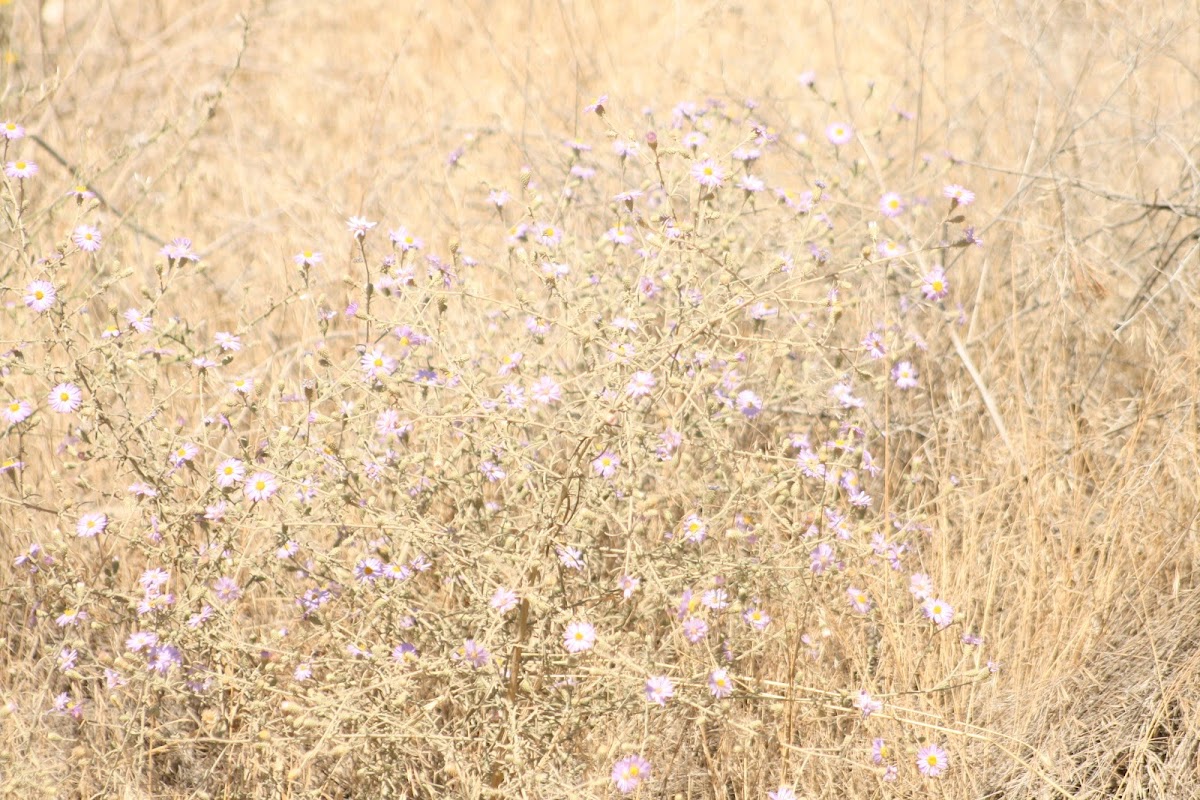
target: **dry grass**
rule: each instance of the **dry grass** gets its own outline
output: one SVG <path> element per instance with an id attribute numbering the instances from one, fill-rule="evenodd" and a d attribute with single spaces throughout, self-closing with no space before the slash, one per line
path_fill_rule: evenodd
<path id="1" fill-rule="evenodd" d="M 0 456 L 25 463 L 0 475 L 1 790 L 11 797 L 614 797 L 613 762 L 639 752 L 654 766 L 639 796 L 759 798 L 787 783 L 802 797 L 1188 798 L 1200 783 L 1199 481 L 1200 293 L 1200 31 L 1194 2 L 801 3 L 530 3 L 82 2 L 0 2 L 4 116 L 36 134 L 6 151 L 40 163 L 37 179 L 6 181 L 0 263 L 0 395 L 31 400 L 38 413 L 0 435 Z M 703 148 L 726 167 L 760 120 L 780 136 L 754 168 L 772 187 L 817 191 L 831 224 L 726 187 L 708 202 L 698 196 L 672 107 L 721 99 Z M 873 505 L 851 512 L 846 492 L 802 476 L 788 437 L 806 433 L 831 468 L 859 469 L 858 456 L 820 445 L 856 424 L 883 473 L 863 480 Z M 377 283 L 389 229 L 405 225 L 455 276 L 420 266 L 413 285 L 362 303 L 357 319 L 319 315 L 363 299 L 364 271 Z M 280 496 L 252 505 L 234 489 L 225 525 L 199 519 L 220 496 L 212 469 L 227 456 L 280 476 Z M 357 360 L 368 337 L 407 323 L 432 338 L 376 387 L 362 381 Z M 676 611 L 685 589 L 715 588 L 719 575 L 733 601 L 702 645 L 687 644 Z M 550 408 L 510 409 L 501 400 L 500 358 L 522 351 L 521 383 L 554 375 L 564 399 Z M 610 196 L 640 187 L 638 242 L 659 252 L 647 260 L 600 241 L 625 207 Z M 426 554 L 434 568 L 382 588 L 354 580 L 353 565 L 372 555 L 399 565 Z M 945 632 L 923 620 L 907 588 L 911 572 L 926 572 L 957 615 Z M 123 644 L 139 628 L 181 648 L 185 663 L 159 676 Z M 960 248 L 940 190 L 953 182 L 979 195 L 964 212 L 984 246 Z M 144 616 L 138 577 L 150 566 L 170 570 L 175 607 Z M 203 375 L 191 367 L 220 331 L 240 332 L 246 348 Z M 155 333 L 104 339 L 102 329 L 128 308 L 154 308 Z M 561 247 L 507 242 L 509 226 L 546 220 L 568 232 Z M 44 394 L 65 379 L 85 386 L 76 415 L 50 414 Z M 595 183 L 568 179 L 570 137 L 594 144 Z M 596 651 L 569 657 L 560 642 L 571 619 L 596 624 Z M 916 749 L 929 741 L 946 747 L 950 768 L 936 781 L 917 774 Z M 21 300 L 35 278 L 54 281 L 60 310 L 35 316 Z M 885 364 L 865 359 L 858 340 L 876 325 L 896 326 Z M 919 247 L 892 263 L 876 255 L 869 222 Z M 640 140 L 654 127 L 661 150 L 618 163 L 608 139 Z M 924 273 L 945 264 L 952 294 L 931 304 L 916 287 Z M 106 241 L 95 257 L 67 241 L 75 225 L 99 221 Z M 160 245 L 184 234 L 202 259 L 165 269 Z M 411 434 L 385 442 L 373 426 L 384 407 L 413 422 Z M 701 546 L 663 537 L 693 512 L 709 521 Z M 813 575 L 809 554 L 818 541 L 836 545 L 844 569 Z M 871 550 L 873 531 L 909 546 L 898 572 Z M 884 221 L 877 200 L 885 190 L 930 201 Z M 642 699 L 644 680 L 670 674 L 677 693 L 663 708 Z M 747 419 L 720 399 L 747 388 L 762 396 L 763 414 Z M 318 585 L 333 591 L 329 607 L 303 618 L 294 598 Z M 473 637 L 493 652 L 486 668 L 468 669 L 454 651 Z M 74 536 L 81 513 L 107 512 L 110 527 L 94 540 Z M 899 358 L 916 363 L 920 387 L 901 392 L 887 372 Z M 705 678 L 722 664 L 737 683 L 731 699 L 712 699 Z M 513 587 L 525 602 L 504 617 L 487 606 L 496 586 Z M 835 150 L 823 136 L 831 120 L 853 123 L 857 141 Z M 633 370 L 656 374 L 650 399 L 623 397 Z M 358 214 L 381 222 L 359 249 L 344 220 Z M 867 405 L 843 409 L 828 393 L 846 377 Z M 419 645 L 417 666 L 393 665 L 386 654 L 402 640 Z M 669 462 L 654 455 L 667 424 L 686 440 Z M 194 465 L 171 470 L 168 455 L 185 440 L 200 446 Z M 872 739 L 887 739 L 898 780 L 871 761 Z M 83 180 L 103 199 L 80 207 L 61 194 Z M 327 262 L 302 277 L 291 256 L 313 247 Z M 91 619 L 76 628 L 54 624 L 65 606 L 86 607 Z M 221 605 L 211 585 L 231 575 L 245 594 Z M 590 466 L 604 449 L 623 460 L 611 481 Z M 850 703 L 861 688 L 885 702 L 867 719 Z M 829 506 L 849 512 L 851 538 L 832 536 Z M 869 615 L 849 611 L 848 584 L 873 596 Z M 562 568 L 555 548 L 581 548 L 585 570 Z M 757 606 L 774 618 L 759 634 L 739 614 Z M 55 563 L 13 565 L 36 541 Z M 671 245 L 659 216 L 673 211 L 686 236 Z M 486 197 L 494 186 L 514 193 L 502 219 Z M 756 324 L 744 307 L 761 300 L 781 314 Z M 568 277 L 545 279 L 543 256 L 570 264 Z M 527 314 L 554 321 L 553 334 L 530 337 Z M 642 580 L 629 601 L 614 587 L 627 572 Z M 307 476 L 317 492 L 306 505 L 289 499 Z M 610 96 L 603 118 L 580 110 L 602 92 Z M 239 375 L 256 381 L 249 398 L 226 391 Z M 209 602 L 215 619 L 195 629 L 185 621 Z M 610 360 L 610 343 L 625 338 L 637 355 Z M 302 548 L 293 563 L 273 555 L 290 538 Z M 491 459 L 509 475 L 489 483 L 479 469 Z M 416 368 L 436 370 L 436 386 L 411 383 Z M 132 499 L 131 482 L 151 483 L 157 497 Z M 640 324 L 628 337 L 609 325 L 622 315 Z M 639 293 L 639 277 L 661 281 L 656 298 Z M 73 669 L 56 663 L 64 646 L 78 651 Z M 778 252 L 795 256 L 795 272 L 779 273 Z M 809 258 L 809 241 L 832 254 L 823 264 Z M 64 691 L 79 713 L 53 710 Z M 129 682 L 109 689 L 106 667 Z M 815 91 L 796 81 L 815 69 Z"/>

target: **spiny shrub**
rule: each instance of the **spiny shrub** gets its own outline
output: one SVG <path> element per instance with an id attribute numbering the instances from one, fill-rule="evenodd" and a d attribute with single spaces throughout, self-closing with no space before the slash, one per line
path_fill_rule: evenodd
<path id="1" fill-rule="evenodd" d="M 910 788 L 962 767 L 971 728 L 952 719 L 956 693 L 995 670 L 980 608 L 963 608 L 931 575 L 947 553 L 940 502 L 959 479 L 929 469 L 924 454 L 949 406 L 944 380 L 971 367 L 954 343 L 981 240 L 956 162 L 897 145 L 903 112 L 854 129 L 806 77 L 810 118 L 783 121 L 751 103 L 679 103 L 667 116 L 620 114 L 602 97 L 583 114 L 590 138 L 542 148 L 519 174 L 478 184 L 474 253 L 454 239 L 439 251 L 404 226 L 404 203 L 350 217 L 343 241 L 313 242 L 297 231 L 292 263 L 247 265 L 274 294 L 263 313 L 235 320 L 209 281 L 203 243 L 165 242 L 152 273 L 125 266 L 115 220 L 86 181 L 70 192 L 38 172 L 20 125 L 5 126 L 3 427 L 6 546 L 14 549 L 2 610 L 9 661 L 31 663 L 37 683 L 8 703 L 9 726 L 28 742 L 50 731 L 61 759 L 35 762 L 27 775 L 92 796 L 126 788 L 192 796 L 727 796 L 790 797 L 801 769 L 863 792 L 883 781 Z M 449 156 L 455 180 L 470 179 L 471 144 Z"/>

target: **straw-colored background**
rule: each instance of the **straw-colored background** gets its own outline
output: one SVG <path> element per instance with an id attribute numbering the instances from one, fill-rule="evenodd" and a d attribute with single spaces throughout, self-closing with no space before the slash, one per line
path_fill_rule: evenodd
<path id="1" fill-rule="evenodd" d="M 963 298 L 973 319 L 963 339 L 1012 441 L 1003 447 L 971 380 L 948 390 L 964 409 L 936 446 L 963 484 L 948 500 L 960 556 L 940 565 L 939 583 L 967 606 L 988 609 L 989 639 L 1005 665 L 989 689 L 963 706 L 964 720 L 993 732 L 992 744 L 942 784 L 945 797 L 1184 797 L 1197 784 L 1200 701 L 1196 525 L 1200 496 L 1195 398 L 1199 388 L 1196 233 L 1200 223 L 1200 26 L 1193 2 L 610 2 L 606 0 L 428 3 L 346 2 L 111 2 L 4 4 L 5 108 L 23 86 L 22 122 L 100 189 L 112 208 L 105 230 L 148 275 L 158 246 L 148 237 L 190 236 L 206 259 L 206 294 L 194 295 L 214 323 L 253 316 L 282 283 L 294 252 L 316 246 L 337 262 L 349 253 L 344 218 L 359 213 L 419 231 L 440 251 L 453 239 L 480 253 L 498 242 L 484 202 L 487 184 L 515 185 L 522 164 L 537 174 L 564 156 L 559 141 L 576 135 L 602 145 L 602 128 L 579 110 L 601 93 L 609 95 L 609 122 L 637 137 L 683 100 L 754 98 L 793 134 L 820 136 L 830 115 L 814 113 L 795 77 L 814 69 L 818 90 L 867 136 L 892 107 L 915 115 L 906 138 L 878 145 L 880 163 L 952 155 L 963 162 L 955 176 L 976 191 L 986 253 Z M 68 171 L 40 150 L 43 173 L 66 183 Z M 1131 763 L 1152 763 L 1155 779 L 1122 779 Z M 467 153 L 452 175 L 445 157 L 462 145 Z M 19 685 L 20 664 L 9 663 L 10 686 Z"/>

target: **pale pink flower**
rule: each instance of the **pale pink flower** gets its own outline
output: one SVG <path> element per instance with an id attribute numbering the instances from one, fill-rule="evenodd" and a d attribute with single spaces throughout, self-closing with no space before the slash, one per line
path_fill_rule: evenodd
<path id="1" fill-rule="evenodd" d="M 72 235 L 72 240 L 81 251 L 88 252 L 95 252 L 99 251 L 102 245 L 102 235 L 98 228 L 87 225 L 80 225 L 74 231 Z"/>
<path id="2" fill-rule="evenodd" d="M 77 521 L 76 530 L 77 536 L 81 538 L 92 538 L 104 531 L 108 523 L 108 518 L 106 514 L 102 512 L 90 512 L 85 514 Z"/>
<path id="3" fill-rule="evenodd" d="M 632 397 L 642 397 L 648 395 L 655 386 L 657 382 L 653 374 L 648 371 L 638 371 L 631 376 L 626 387 L 626 394 Z"/>
<path id="4" fill-rule="evenodd" d="M 743 390 L 736 395 L 735 404 L 738 411 L 748 418 L 752 419 L 756 417 L 761 413 L 763 406 L 763 402 L 760 396 L 750 390 Z"/>
<path id="5" fill-rule="evenodd" d="M 764 191 L 766 187 L 765 183 L 762 179 L 752 175 L 744 175 L 737 181 L 737 188 L 741 189 L 748 194 L 758 193 Z"/>
<path id="6" fill-rule="evenodd" d="M 609 451 L 604 451 L 592 461 L 592 467 L 598 476 L 608 479 L 613 477 L 621 462 L 619 457 Z"/>
<path id="7" fill-rule="evenodd" d="M 923 277 L 922 281 L 921 288 L 926 298 L 931 301 L 941 300 L 947 296 L 949 291 L 949 286 L 944 271 L 939 267 L 933 269 Z"/>
<path id="8" fill-rule="evenodd" d="M 691 175 L 703 188 L 714 189 L 721 186 L 726 176 L 725 170 L 714 160 L 710 158 L 695 163 L 691 169 Z"/>
<path id="9" fill-rule="evenodd" d="M 864 719 L 868 717 L 873 713 L 880 711 L 883 705 L 882 702 L 874 698 L 865 690 L 859 690 L 853 701 L 854 706 L 861 712 Z"/>
<path id="10" fill-rule="evenodd" d="M 565 568 L 579 571 L 583 570 L 585 565 L 583 554 L 578 548 L 567 546 L 561 546 L 556 548 L 556 553 L 560 562 Z"/>
<path id="11" fill-rule="evenodd" d="M 152 568 L 144 571 L 139 578 L 139 583 L 146 592 L 157 592 L 163 588 L 170 580 L 170 572 L 161 568 Z"/>
<path id="12" fill-rule="evenodd" d="M 323 253 L 311 250 L 305 250 L 293 256 L 293 260 L 296 265 L 302 267 L 310 267 L 315 266 L 323 262 Z"/>
<path id="13" fill-rule="evenodd" d="M 698 644 L 704 640 L 710 630 L 708 624 L 704 619 L 697 617 L 689 617 L 682 622 L 681 627 L 685 638 L 692 644 Z"/>
<path id="14" fill-rule="evenodd" d="M 624 757 L 615 763 L 612 770 L 612 779 L 618 790 L 623 794 L 630 794 L 637 790 L 641 782 L 649 780 L 651 773 L 651 764 L 641 756 L 636 754 Z"/>
<path id="15" fill-rule="evenodd" d="M 170 461 L 172 465 L 178 467 L 193 460 L 199 452 L 198 446 L 191 442 L 185 442 L 176 446 L 173 450 L 170 456 Z"/>
<path id="16" fill-rule="evenodd" d="M 901 361 L 895 365 L 892 372 L 892 376 L 897 388 L 904 390 L 918 386 L 917 371 L 915 367 L 908 361 Z"/>
<path id="17" fill-rule="evenodd" d="M 215 581 L 212 588 L 218 600 L 224 603 L 229 603 L 234 601 L 241 597 L 242 593 L 242 589 L 233 578 L 226 576 L 222 576 Z"/>
<path id="18" fill-rule="evenodd" d="M 360 365 L 366 379 L 374 381 L 389 376 L 396 370 L 398 363 L 396 359 L 386 354 L 381 348 L 377 347 L 361 355 Z"/>
<path id="19" fill-rule="evenodd" d="M 243 488 L 246 495 L 253 502 L 265 501 L 274 495 L 279 490 L 279 484 L 275 477 L 269 472 L 258 472 L 251 476 L 245 483 Z"/>
<path id="20" fill-rule="evenodd" d="M 533 383 L 530 389 L 530 398 L 535 402 L 544 405 L 549 405 L 561 401 L 562 394 L 560 385 L 551 377 L 546 375 L 541 377 Z"/>
<path id="21" fill-rule="evenodd" d="M 727 670 L 723 668 L 717 668 L 712 671 L 709 676 L 707 681 L 710 693 L 717 699 L 722 699 L 729 696 L 733 690 L 733 683 L 728 674 Z"/>
<path id="22" fill-rule="evenodd" d="M 929 597 L 925 599 L 922 605 L 922 610 L 927 619 L 936 624 L 940 630 L 944 629 L 950 625 L 954 618 L 954 609 L 950 604 L 938 598 Z"/>
<path id="23" fill-rule="evenodd" d="M 933 583 L 929 576 L 923 573 L 913 573 L 910 578 L 909 592 L 918 600 L 923 601 L 930 597 L 934 591 Z"/>
<path id="24" fill-rule="evenodd" d="M 24 301 L 29 308 L 37 313 L 43 313 L 54 306 L 57 296 L 56 288 L 49 281 L 37 280 L 27 286 Z"/>
<path id="25" fill-rule="evenodd" d="M 490 659 L 490 654 L 486 647 L 472 639 L 466 639 L 456 656 L 475 669 L 479 669 L 487 665 Z"/>
<path id="26" fill-rule="evenodd" d="M 377 225 L 377 222 L 369 221 L 365 217 L 357 216 L 350 216 L 346 223 L 349 230 L 355 239 L 362 240 L 368 232 Z"/>
<path id="27" fill-rule="evenodd" d="M 826 135 L 829 141 L 836 146 L 840 146 L 848 143 L 853 140 L 854 134 L 853 128 L 849 124 L 842 122 L 834 122 L 827 126 L 826 131 Z"/>
<path id="28" fill-rule="evenodd" d="M 906 252 L 903 246 L 891 239 L 887 239 L 879 242 L 877 249 L 878 254 L 883 258 L 896 258 L 902 255 Z"/>
<path id="29" fill-rule="evenodd" d="M 391 241 L 401 252 L 405 252 L 419 250 L 423 248 L 424 244 L 422 240 L 414 235 L 405 228 L 402 227 L 391 232 L 389 236 Z"/>
<path id="30" fill-rule="evenodd" d="M 150 631 L 135 631 L 128 636 L 125 643 L 126 650 L 130 652 L 137 653 L 154 647 L 158 642 L 158 635 Z"/>
<path id="31" fill-rule="evenodd" d="M 82 403 L 82 393 L 78 386 L 71 383 L 61 383 L 53 387 L 48 396 L 48 400 L 51 410 L 61 414 L 71 413 L 78 410 Z"/>
<path id="32" fill-rule="evenodd" d="M 940 745 L 930 742 L 917 750 L 917 766 L 922 775 L 932 778 L 938 778 L 948 767 L 949 763 L 948 754 Z"/>
<path id="33" fill-rule="evenodd" d="M 27 401 L 12 399 L 3 407 L 3 416 L 10 426 L 18 424 L 29 418 L 33 412 L 32 407 Z"/>
<path id="34" fill-rule="evenodd" d="M 195 262 L 199 260 L 199 256 L 192 250 L 192 241 L 186 237 L 176 237 L 169 243 L 160 249 L 160 254 L 167 258 L 170 262 L 187 260 Z"/>
<path id="35" fill-rule="evenodd" d="M 76 626 L 81 622 L 87 620 L 89 615 L 84 609 L 66 608 L 56 619 L 56 624 L 60 627 Z"/>
<path id="36" fill-rule="evenodd" d="M 551 248 L 556 247 L 561 241 L 563 236 L 562 231 L 552 224 L 548 223 L 540 223 L 535 230 L 535 240 L 540 244 L 546 247 Z"/>
<path id="37" fill-rule="evenodd" d="M 123 317 L 136 332 L 144 334 L 150 332 L 153 328 L 153 319 L 151 314 L 144 313 L 138 309 L 131 308 L 124 312 Z"/>
<path id="38" fill-rule="evenodd" d="M 668 700 L 673 697 L 675 688 L 673 683 L 668 676 L 662 675 L 660 676 L 652 676 L 646 682 L 644 688 L 645 697 L 647 702 L 663 706 L 665 706 Z"/>
<path id="39" fill-rule="evenodd" d="M 682 534 L 684 539 L 690 542 L 699 543 L 703 541 L 707 534 L 707 525 L 704 519 L 697 515 L 693 514 L 685 518 L 682 525 Z"/>
<path id="40" fill-rule="evenodd" d="M 513 609 L 518 605 L 519 599 L 516 593 L 512 590 L 505 587 L 497 588 L 490 601 L 490 606 L 496 611 L 501 614 L 505 614 Z"/>
<path id="41" fill-rule="evenodd" d="M 243 462 L 235 458 L 231 458 L 223 461 L 217 465 L 216 472 L 216 482 L 219 487 L 223 489 L 228 489 L 245 480 L 245 470 Z"/>
<path id="42" fill-rule="evenodd" d="M 872 603 L 868 595 L 862 590 L 856 587 L 852 586 L 847 589 L 847 595 L 852 609 L 856 612 L 862 614 L 868 613 L 871 609 Z"/>
<path id="43" fill-rule="evenodd" d="M 592 624 L 585 621 L 573 621 L 566 626 L 563 638 L 564 647 L 568 652 L 575 654 L 587 651 L 593 648 L 596 642 L 596 633 Z"/>
<path id="44" fill-rule="evenodd" d="M 742 616 L 744 621 L 756 630 L 761 631 L 765 630 L 771 621 L 771 617 L 764 611 L 760 608 L 756 607 L 745 609 Z"/>
<path id="45" fill-rule="evenodd" d="M 889 192 L 884 194 L 881 198 L 879 206 L 880 212 L 884 217 L 893 218 L 898 217 L 905 209 L 905 205 L 903 197 L 899 194 L 895 192 Z"/>
<path id="46" fill-rule="evenodd" d="M 951 184 L 944 187 L 943 192 L 943 196 L 951 200 L 952 206 L 966 206 L 971 204 L 975 198 L 975 193 L 967 189 L 960 185 L 955 184 Z"/>
<path id="47" fill-rule="evenodd" d="M 705 590 L 701 596 L 701 603 L 705 608 L 715 611 L 719 611 L 727 608 L 729 604 L 728 593 L 725 589 L 718 588 Z"/>
<path id="48" fill-rule="evenodd" d="M 10 179 L 19 180 L 30 178 L 37 174 L 39 170 L 37 164 L 31 161 L 21 160 L 9 161 L 5 166 L 5 173 Z"/>

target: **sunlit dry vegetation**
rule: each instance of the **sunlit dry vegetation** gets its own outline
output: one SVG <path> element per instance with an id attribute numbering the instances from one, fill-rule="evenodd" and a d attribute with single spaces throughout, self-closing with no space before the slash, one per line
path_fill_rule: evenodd
<path id="1" fill-rule="evenodd" d="M 19 0 L 1 4 L 0 199 L 0 790 L 16 798 L 692 797 L 697 798 L 1191 798 L 1200 782 L 1200 596 L 1197 585 L 1200 183 L 1200 32 L 1192 2 L 611 3 L 582 0 L 453 3 Z"/>

